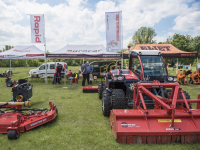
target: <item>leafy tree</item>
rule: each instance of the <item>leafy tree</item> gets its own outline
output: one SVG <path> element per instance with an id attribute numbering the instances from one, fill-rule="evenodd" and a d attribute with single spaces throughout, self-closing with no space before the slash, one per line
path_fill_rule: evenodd
<path id="1" fill-rule="evenodd" d="M 174 34 L 172 38 L 171 44 L 177 48 L 183 51 L 190 52 L 194 52 L 194 47 L 191 43 L 193 40 L 191 36 L 190 35 L 186 35 Z M 189 65 L 190 63 L 193 64 L 194 60 L 193 58 L 181 58 L 180 60 L 179 58 L 179 62 L 186 65 Z"/>
<path id="2" fill-rule="evenodd" d="M 149 27 L 142 27 L 136 31 L 132 37 L 132 41 L 131 43 L 132 45 L 139 44 L 151 44 L 156 43 L 156 41 L 152 39 L 157 35 L 154 29 Z"/>
<path id="3" fill-rule="evenodd" d="M 198 52 L 198 58 L 200 55 L 200 36 L 196 36 L 198 37 L 193 38 L 192 43 L 193 48 L 194 46 L 194 51 Z"/>

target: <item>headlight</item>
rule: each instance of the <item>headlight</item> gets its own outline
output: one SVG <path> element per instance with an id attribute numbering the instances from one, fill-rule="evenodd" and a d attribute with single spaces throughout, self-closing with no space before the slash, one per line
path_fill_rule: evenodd
<path id="1" fill-rule="evenodd" d="M 117 80 L 123 80 L 123 77 L 119 76 L 118 78 L 117 76 Z"/>
<path id="2" fill-rule="evenodd" d="M 175 83 L 177 80 L 177 78 L 174 78 Z"/>
<path id="3" fill-rule="evenodd" d="M 168 77 L 168 81 L 173 81 L 175 79 L 172 77 Z"/>

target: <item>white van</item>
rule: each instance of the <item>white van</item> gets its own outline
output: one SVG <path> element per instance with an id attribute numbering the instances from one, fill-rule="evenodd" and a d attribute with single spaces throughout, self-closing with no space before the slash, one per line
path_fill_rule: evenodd
<path id="1" fill-rule="evenodd" d="M 41 77 L 45 76 L 46 71 L 45 68 L 45 63 L 43 64 L 36 69 L 34 69 L 30 70 L 29 75 L 30 77 L 34 76 L 35 77 Z M 54 76 L 55 70 L 56 67 L 55 66 L 55 62 L 50 62 L 48 63 L 47 64 L 47 76 L 52 77 Z M 63 69 L 65 65 L 65 72 L 67 75 L 68 69 L 67 63 L 64 62 L 56 62 L 56 66 L 57 66 L 57 63 L 61 64 L 63 67 Z M 64 73 L 64 71 L 61 71 L 61 73 Z"/>

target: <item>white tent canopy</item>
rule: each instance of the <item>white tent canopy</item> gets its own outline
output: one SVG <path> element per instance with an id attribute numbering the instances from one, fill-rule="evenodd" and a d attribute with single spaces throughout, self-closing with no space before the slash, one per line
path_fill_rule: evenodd
<path id="1" fill-rule="evenodd" d="M 53 53 L 65 53 L 80 54 L 95 54 L 106 53 L 106 50 L 104 46 L 102 45 L 66 45 L 66 46 L 59 50 L 52 52 Z"/>
<path id="2" fill-rule="evenodd" d="M 41 59 L 39 58 L 44 59 L 45 57 L 45 53 L 41 50 L 33 45 L 31 46 L 15 46 L 15 47 L 11 49 L 0 53 L 0 59 Z"/>
<path id="3" fill-rule="evenodd" d="M 112 52 L 114 53 L 106 52 L 106 48 L 102 45 L 67 45 L 61 49 L 47 54 L 47 58 L 65 58 L 80 59 L 84 58 L 93 59 L 99 59 L 103 58 L 106 59 L 117 58 L 121 58 L 121 54 L 120 53 Z"/>

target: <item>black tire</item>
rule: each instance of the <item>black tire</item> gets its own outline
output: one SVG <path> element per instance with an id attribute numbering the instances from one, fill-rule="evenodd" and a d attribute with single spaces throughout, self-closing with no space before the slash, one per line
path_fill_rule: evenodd
<path id="1" fill-rule="evenodd" d="M 9 81 L 6 83 L 7 87 L 11 87 L 12 85 L 11 81 Z"/>
<path id="2" fill-rule="evenodd" d="M 112 109 L 126 109 L 127 107 L 127 103 L 125 95 L 125 91 L 124 93 L 123 89 L 113 89 L 112 92 L 111 96 L 111 100 L 112 104 L 111 105 Z"/>
<path id="3" fill-rule="evenodd" d="M 17 131 L 15 130 L 8 130 L 8 135 L 7 133 L 8 139 L 13 140 L 11 139 L 16 139 L 20 136 L 18 134 L 17 136 Z"/>
<path id="4" fill-rule="evenodd" d="M 171 92 L 172 91 L 168 89 L 164 91 L 165 97 L 168 98 L 170 97 Z M 190 99 L 190 95 L 185 91 L 183 91 L 186 98 L 186 99 Z M 183 98 L 180 92 L 179 94 L 179 99 L 183 99 Z M 188 103 L 188 104 L 191 110 L 192 106 L 191 108 L 191 103 Z M 183 102 L 183 107 L 186 108 L 185 102 L 184 104 Z M 181 105 L 181 103 L 176 103 L 179 105 Z"/>
<path id="5" fill-rule="evenodd" d="M 98 89 L 99 99 L 102 99 L 103 91 L 103 82 L 99 82 Z"/>
<path id="6" fill-rule="evenodd" d="M 193 84 L 193 79 L 192 81 L 191 77 L 189 83 L 192 84 Z"/>
<path id="7" fill-rule="evenodd" d="M 108 116 L 109 117 L 110 116 L 111 104 L 110 97 L 110 93 L 106 90 L 103 91 L 102 106 L 102 111 L 104 116 Z"/>
<path id="8" fill-rule="evenodd" d="M 55 109 L 58 116 L 58 109 L 55 107 L 54 106 L 54 111 Z"/>

